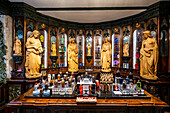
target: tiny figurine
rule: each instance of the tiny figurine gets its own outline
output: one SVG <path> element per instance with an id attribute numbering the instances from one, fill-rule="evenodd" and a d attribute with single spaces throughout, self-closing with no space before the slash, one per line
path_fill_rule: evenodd
<path id="1" fill-rule="evenodd" d="M 101 55 L 101 59 L 102 71 L 105 72 L 110 72 L 111 70 L 110 66 L 111 62 L 111 56 L 112 52 L 111 47 L 110 41 L 109 43 L 107 36 L 105 39 L 105 42 L 102 46 Z"/>
<path id="2" fill-rule="evenodd" d="M 56 46 L 55 42 L 52 42 L 52 47 L 51 48 L 52 52 L 52 56 L 56 56 Z"/>
<path id="3" fill-rule="evenodd" d="M 75 42 L 75 38 L 71 38 L 70 41 L 70 42 L 68 46 L 68 63 L 69 67 L 68 65 L 68 71 L 71 72 L 77 72 L 78 70 L 78 48 L 76 43 Z"/>
<path id="4" fill-rule="evenodd" d="M 91 56 L 91 49 L 90 44 L 88 44 L 87 49 L 88 49 L 88 53 L 87 56 Z"/>
<path id="5" fill-rule="evenodd" d="M 27 50 L 26 53 L 26 61 L 25 65 L 26 71 L 25 76 L 26 74 L 26 78 L 36 78 L 41 76 L 41 73 L 39 73 L 40 68 L 41 64 L 41 60 L 40 53 L 44 52 L 43 51 L 41 43 L 39 39 L 38 38 L 40 34 L 40 32 L 36 30 L 34 30 L 30 37 L 27 39 L 26 46 Z"/>
<path id="6" fill-rule="evenodd" d="M 13 49 L 14 53 L 14 55 L 22 55 L 21 50 L 21 42 L 16 35 L 16 40 L 15 40 Z"/>
<path id="7" fill-rule="evenodd" d="M 43 42 L 44 42 L 44 36 L 42 34 L 40 37 L 40 41 Z"/>
<path id="8" fill-rule="evenodd" d="M 123 47 L 123 56 L 129 56 L 129 46 L 127 42 L 126 41 Z"/>
<path id="9" fill-rule="evenodd" d="M 144 33 L 143 31 L 144 37 L 145 38 L 142 43 L 142 47 L 140 51 L 140 76 L 143 78 L 152 80 L 156 80 L 159 78 L 156 76 L 157 72 L 157 67 L 159 55 L 158 47 L 157 43 L 156 38 L 152 36 L 150 31 L 145 31 Z"/>

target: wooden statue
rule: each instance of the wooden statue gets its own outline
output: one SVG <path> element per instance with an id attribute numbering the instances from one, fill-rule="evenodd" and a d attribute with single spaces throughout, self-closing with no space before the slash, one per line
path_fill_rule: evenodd
<path id="1" fill-rule="evenodd" d="M 51 56 L 56 56 L 56 46 L 55 42 L 52 42 L 52 48 L 51 46 L 52 54 Z"/>
<path id="2" fill-rule="evenodd" d="M 78 70 L 78 48 L 76 43 L 75 42 L 75 38 L 71 38 L 70 41 L 69 45 L 68 46 L 68 71 L 71 72 L 77 72 Z"/>
<path id="3" fill-rule="evenodd" d="M 16 35 L 16 40 L 15 40 L 13 49 L 14 53 L 14 55 L 22 55 L 21 50 L 21 42 Z"/>
<path id="4" fill-rule="evenodd" d="M 41 74 L 39 72 L 40 67 L 41 63 L 41 60 L 40 53 L 44 52 L 43 51 L 42 46 L 40 40 L 38 38 L 40 34 L 39 31 L 35 30 L 34 30 L 30 37 L 27 39 L 26 46 L 27 49 L 26 54 L 26 61 L 25 65 L 26 71 L 25 76 L 26 74 L 26 78 L 36 78 L 41 76 Z"/>
<path id="5" fill-rule="evenodd" d="M 91 49 L 90 44 L 88 44 L 87 49 L 88 49 L 88 53 L 87 56 L 91 56 Z"/>
<path id="6" fill-rule="evenodd" d="M 108 37 L 106 37 L 105 40 L 105 42 L 102 46 L 101 57 L 101 61 L 102 71 L 105 72 L 110 72 L 111 70 L 110 66 L 111 62 L 111 55 L 112 51 L 111 48 L 111 44 L 108 39 Z"/>
<path id="7" fill-rule="evenodd" d="M 156 80 L 159 78 L 156 76 L 157 72 L 157 67 L 159 54 L 156 38 L 155 38 L 152 36 L 150 31 L 145 31 L 144 33 L 143 31 L 144 37 L 145 38 L 142 43 L 142 47 L 140 51 L 140 76 L 143 78 L 152 80 Z"/>
<path id="8" fill-rule="evenodd" d="M 126 41 L 123 47 L 123 56 L 129 56 L 129 46 L 127 42 Z"/>

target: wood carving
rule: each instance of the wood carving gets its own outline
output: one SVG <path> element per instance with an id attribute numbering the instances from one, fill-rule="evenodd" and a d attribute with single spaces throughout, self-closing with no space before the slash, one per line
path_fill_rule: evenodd
<path id="1" fill-rule="evenodd" d="M 39 72 L 40 67 L 41 63 L 41 60 L 40 53 L 44 52 L 43 51 L 42 46 L 40 40 L 38 38 L 40 34 L 39 31 L 35 30 L 34 30 L 30 37 L 27 39 L 26 46 L 27 49 L 26 54 L 26 61 L 25 65 L 26 71 L 25 76 L 26 74 L 26 78 L 36 78 L 41 76 L 41 74 Z"/>
<path id="2" fill-rule="evenodd" d="M 140 76 L 143 78 L 152 80 L 156 80 L 159 78 L 155 75 L 157 74 L 157 70 L 158 58 L 159 54 L 156 38 L 152 36 L 150 31 L 145 31 L 144 33 L 143 31 L 144 37 L 145 38 L 142 43 L 142 47 L 140 51 Z"/>
<path id="3" fill-rule="evenodd" d="M 71 38 L 70 41 L 69 45 L 68 46 L 68 71 L 71 72 L 77 72 L 78 70 L 78 48 L 76 43 L 75 42 L 75 38 Z"/>
<path id="4" fill-rule="evenodd" d="M 102 45 L 101 58 L 102 71 L 105 72 L 110 72 L 111 70 L 110 66 L 111 62 L 111 52 L 112 54 L 111 44 L 108 39 L 108 37 L 105 38 L 105 43 Z"/>

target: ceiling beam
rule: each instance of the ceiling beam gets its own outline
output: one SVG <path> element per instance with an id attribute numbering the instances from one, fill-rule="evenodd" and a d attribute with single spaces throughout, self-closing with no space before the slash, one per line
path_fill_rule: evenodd
<path id="1" fill-rule="evenodd" d="M 147 7 L 72 7 L 68 8 L 34 8 L 38 11 L 77 11 L 92 10 L 141 10 L 149 8 Z"/>

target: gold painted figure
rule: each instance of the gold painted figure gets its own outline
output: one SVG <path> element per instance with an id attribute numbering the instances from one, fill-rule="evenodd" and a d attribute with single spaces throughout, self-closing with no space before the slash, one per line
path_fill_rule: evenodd
<path id="1" fill-rule="evenodd" d="M 111 48 L 111 44 L 108 39 L 108 37 L 106 37 L 105 40 L 105 42 L 102 46 L 101 57 L 101 61 L 102 71 L 105 72 L 110 72 L 111 70 L 110 66 L 111 62 L 111 52 L 112 52 Z"/>
<path id="2" fill-rule="evenodd" d="M 70 41 L 69 45 L 68 46 L 68 71 L 71 72 L 77 72 L 78 70 L 78 48 L 76 43 L 75 42 L 75 38 L 71 38 Z"/>
<path id="3" fill-rule="evenodd" d="M 52 56 L 56 56 L 56 46 L 55 42 L 52 42 L 52 47 L 51 48 L 52 52 Z"/>
<path id="4" fill-rule="evenodd" d="M 41 60 L 40 53 L 42 53 L 43 52 L 41 43 L 39 39 L 38 38 L 40 34 L 39 31 L 35 30 L 34 30 L 30 37 L 27 39 L 26 46 L 27 49 L 26 54 L 26 61 L 25 65 L 26 71 L 25 76 L 26 74 L 26 78 L 36 78 L 41 76 L 41 73 L 39 73 L 40 66 L 41 64 Z"/>
<path id="5" fill-rule="evenodd" d="M 16 35 L 16 40 L 15 40 L 13 49 L 14 53 L 14 55 L 22 55 L 21 50 L 21 42 Z"/>
<path id="6" fill-rule="evenodd" d="M 126 41 L 123 47 L 123 56 L 129 56 L 129 46 L 127 42 Z"/>
<path id="7" fill-rule="evenodd" d="M 88 44 L 87 49 L 88 49 L 88 53 L 87 56 L 91 56 L 91 49 L 90 44 Z"/>
<path id="8" fill-rule="evenodd" d="M 155 38 L 152 36 L 150 31 L 145 31 L 144 33 L 143 31 L 144 37 L 145 38 L 142 43 L 142 47 L 140 51 L 140 76 L 143 78 L 152 80 L 156 80 L 159 78 L 156 76 L 157 72 L 157 67 L 159 54 L 156 38 Z"/>

